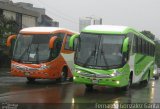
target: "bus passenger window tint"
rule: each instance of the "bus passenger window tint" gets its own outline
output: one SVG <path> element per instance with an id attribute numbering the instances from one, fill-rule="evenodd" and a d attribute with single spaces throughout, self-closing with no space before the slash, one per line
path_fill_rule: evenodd
<path id="1" fill-rule="evenodd" d="M 53 35 L 56 36 L 63 41 L 65 34 L 63 33 L 57 33 Z"/>
<path id="2" fill-rule="evenodd" d="M 149 56 L 154 56 L 154 49 L 155 49 L 154 45 L 145 39 L 144 38 L 140 38 L 140 36 L 134 35 L 134 41 L 133 42 L 134 46 L 133 44 L 134 51 L 132 52 L 137 53 Z"/>
<path id="3" fill-rule="evenodd" d="M 49 58 L 50 51 L 48 46 L 49 40 L 51 36 L 51 35 L 46 34 L 42 35 L 44 34 L 32 35 L 25 35 L 19 34 L 17 40 L 17 44 L 16 42 L 15 47 L 13 55 L 13 60 L 21 61 L 26 62 L 37 63 L 43 61 L 47 61 Z"/>
<path id="4" fill-rule="evenodd" d="M 56 39 L 56 41 L 54 43 L 54 47 L 51 51 L 51 59 L 55 59 L 59 54 L 61 49 L 62 43 L 62 41 L 58 39 Z"/>
<path id="5" fill-rule="evenodd" d="M 72 35 L 67 35 L 66 39 L 65 48 L 66 50 L 70 50 L 69 44 L 70 36 Z"/>
<path id="6" fill-rule="evenodd" d="M 75 62 L 76 64 L 81 65 L 86 67 L 97 68 L 97 67 L 103 69 L 116 68 L 122 65 L 123 62 L 122 46 L 124 38 L 125 38 L 124 35 L 102 35 L 86 33 L 81 33 L 80 37 L 79 38 L 79 43 L 81 43 L 77 45 L 78 49 L 76 51 L 75 58 L 76 56 Z"/>
<path id="7" fill-rule="evenodd" d="M 99 51 L 99 54 L 97 64 L 100 66 L 108 66 L 117 65 L 121 65 L 122 63 L 122 54 L 121 49 L 123 41 L 123 36 L 110 36 L 102 35 L 102 40 L 101 45 L 102 43 L 101 47 L 101 51 Z"/>

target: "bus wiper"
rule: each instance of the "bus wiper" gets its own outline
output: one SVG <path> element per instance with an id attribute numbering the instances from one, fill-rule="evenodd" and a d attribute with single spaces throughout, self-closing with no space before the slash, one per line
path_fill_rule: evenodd
<path id="1" fill-rule="evenodd" d="M 92 57 L 93 55 L 95 58 L 96 52 L 96 44 L 94 48 L 94 49 L 91 53 L 89 57 L 87 59 L 83 66 L 87 66 L 86 65 L 90 60 Z"/>
<path id="2" fill-rule="evenodd" d="M 78 47 L 77 51 L 80 52 L 81 46 L 81 38 L 79 36 L 78 43 Z"/>
<path id="3" fill-rule="evenodd" d="M 29 49 L 32 44 L 31 42 L 26 49 L 24 51 L 21 56 L 20 56 L 18 61 L 22 61 L 21 60 L 26 53 L 27 53 Z"/>
<path id="4" fill-rule="evenodd" d="M 36 49 L 36 61 L 38 65 L 39 59 L 39 42 Z"/>
<path id="5" fill-rule="evenodd" d="M 103 50 L 103 45 L 102 43 L 101 53 L 102 55 L 106 66 L 108 66 L 108 63 Z"/>
<path id="6" fill-rule="evenodd" d="M 120 65 L 113 65 L 110 67 L 118 67 L 122 65 Z"/>

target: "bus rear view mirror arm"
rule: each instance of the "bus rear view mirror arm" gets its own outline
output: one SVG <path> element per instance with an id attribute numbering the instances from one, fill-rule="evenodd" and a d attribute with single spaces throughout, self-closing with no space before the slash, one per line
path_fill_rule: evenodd
<path id="1" fill-rule="evenodd" d="M 129 40 L 128 36 L 127 38 L 125 38 L 123 43 L 122 52 L 125 53 L 128 51 Z"/>
<path id="2" fill-rule="evenodd" d="M 52 49 L 54 48 L 54 43 L 57 38 L 57 36 L 54 36 L 50 38 L 49 43 L 49 48 Z"/>
<path id="3" fill-rule="evenodd" d="M 74 40 L 79 37 L 79 34 L 75 34 L 73 35 L 72 35 L 69 41 L 69 46 L 72 50 L 74 47 Z"/>
<path id="4" fill-rule="evenodd" d="M 7 44 L 6 44 L 9 48 L 11 46 L 12 40 L 16 38 L 16 35 L 12 35 L 8 37 L 7 40 Z"/>

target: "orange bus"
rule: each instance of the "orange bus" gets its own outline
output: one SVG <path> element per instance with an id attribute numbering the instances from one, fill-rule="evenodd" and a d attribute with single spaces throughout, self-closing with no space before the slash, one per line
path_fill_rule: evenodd
<path id="1" fill-rule="evenodd" d="M 73 60 L 74 55 L 74 51 L 69 49 L 69 42 L 70 36 L 71 36 L 76 33 L 67 29 L 56 27 L 28 27 L 30 28 L 25 28 L 21 30 L 17 36 L 16 35 L 12 35 L 8 37 L 7 42 L 7 46 L 11 46 L 14 38 L 16 40 L 15 41 L 11 63 L 11 75 L 21 77 L 27 77 L 27 80 L 31 82 L 35 81 L 35 79 L 55 79 L 60 82 L 61 82 L 65 81 L 69 79 L 72 80 L 72 72 L 74 63 Z"/>

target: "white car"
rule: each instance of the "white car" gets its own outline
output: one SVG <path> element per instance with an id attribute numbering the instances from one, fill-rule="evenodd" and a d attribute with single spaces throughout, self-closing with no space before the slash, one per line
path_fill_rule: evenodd
<path id="1" fill-rule="evenodd" d="M 157 65 L 155 63 L 154 67 L 154 71 L 153 72 L 154 76 L 152 76 L 156 79 L 154 80 L 158 80 L 160 75 L 160 68 L 157 68 Z"/>

